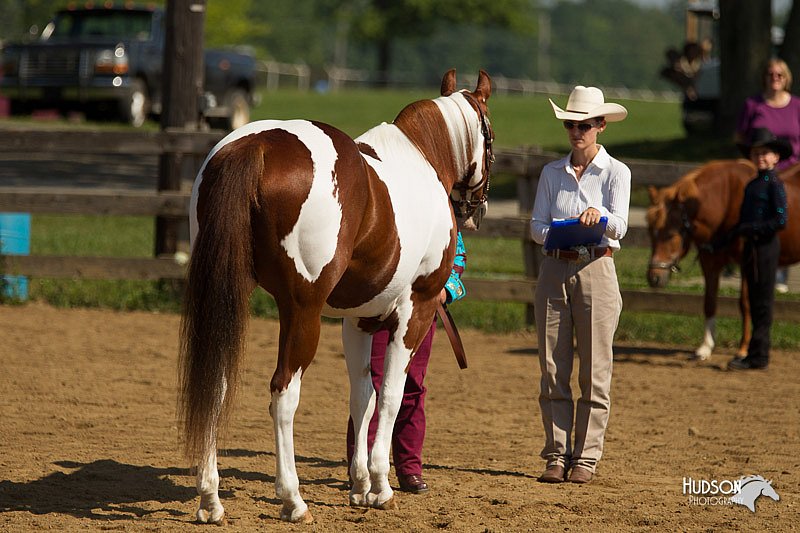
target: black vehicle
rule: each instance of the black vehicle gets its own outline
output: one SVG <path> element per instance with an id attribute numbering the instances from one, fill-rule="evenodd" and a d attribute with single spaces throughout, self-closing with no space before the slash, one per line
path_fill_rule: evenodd
<path id="1" fill-rule="evenodd" d="M 140 126 L 149 115 L 157 115 L 161 113 L 162 70 L 165 36 L 164 11 L 154 7 L 133 7 L 123 6 L 78 8 L 59 10 L 35 43 L 5 45 L 2 54 L 2 77 L 0 81 L 0 93 L 9 99 L 11 114 L 25 114 L 37 108 L 55 108 L 64 113 L 74 110 L 85 112 L 89 117 L 104 118 L 110 114 L 134 126 Z M 206 50 L 205 55 L 205 94 L 203 100 L 204 113 L 212 127 L 235 128 L 249 121 L 250 107 L 254 102 L 256 61 L 251 55 L 230 50 Z"/>

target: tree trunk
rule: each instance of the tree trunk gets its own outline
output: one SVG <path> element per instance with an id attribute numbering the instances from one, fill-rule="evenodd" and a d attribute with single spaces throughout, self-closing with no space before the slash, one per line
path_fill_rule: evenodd
<path id="1" fill-rule="evenodd" d="M 720 14 L 720 104 L 718 116 L 717 133 L 728 136 L 733 133 L 737 116 L 746 98 L 763 90 L 762 70 L 771 53 L 771 0 L 719 0 Z"/>
<path id="2" fill-rule="evenodd" d="M 789 16 L 785 26 L 785 35 L 783 43 L 780 50 L 780 56 L 787 64 L 796 81 L 800 75 L 800 1 L 793 1 Z M 794 82 L 794 91 L 796 94 L 797 88 L 797 81 Z"/>
<path id="3" fill-rule="evenodd" d="M 378 62 L 377 77 L 375 85 L 380 88 L 386 88 L 389 84 L 389 71 L 391 64 L 391 41 L 387 36 L 383 36 L 377 41 Z"/>
<path id="4" fill-rule="evenodd" d="M 203 35 L 206 0 L 168 0 L 165 18 L 165 29 L 166 33 L 163 68 L 161 130 L 177 128 L 196 131 L 200 124 L 200 101 L 202 97 L 204 80 L 204 58 Z M 179 153 L 165 153 L 160 156 L 158 190 L 180 190 L 183 176 L 193 162 Z M 167 217 L 156 217 L 155 255 L 174 254 L 177 250 L 182 231 L 181 224 L 186 222 L 181 218 Z"/>

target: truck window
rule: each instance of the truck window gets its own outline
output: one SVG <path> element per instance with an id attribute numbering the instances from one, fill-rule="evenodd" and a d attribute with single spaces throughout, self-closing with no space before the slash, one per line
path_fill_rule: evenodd
<path id="1" fill-rule="evenodd" d="M 50 39 L 69 39 L 99 37 L 110 37 L 118 39 L 150 40 L 152 13 L 147 11 L 136 12 L 126 11 L 110 11 L 93 10 L 89 11 L 72 12 L 68 11 L 61 12 L 57 15 Z"/>

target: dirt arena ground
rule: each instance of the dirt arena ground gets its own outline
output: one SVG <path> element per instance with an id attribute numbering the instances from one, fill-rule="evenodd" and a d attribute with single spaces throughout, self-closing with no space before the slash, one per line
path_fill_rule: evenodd
<path id="1" fill-rule="evenodd" d="M 462 331 L 471 367 L 460 372 L 443 334 L 438 335 L 430 369 L 425 474 L 433 490 L 423 497 L 398 493 L 399 511 L 359 510 L 348 506 L 344 454 L 347 385 L 338 326 L 325 324 L 317 358 L 306 374 L 296 424 L 296 452 L 303 494 L 316 520 L 310 527 L 281 524 L 274 489 L 274 443 L 268 411 L 268 382 L 273 370 L 278 328 L 276 322 L 256 320 L 251 323 L 248 356 L 239 407 L 222 448 L 220 467 L 229 531 L 649 531 L 788 531 L 800 528 L 800 355 L 776 352 L 767 372 L 733 373 L 721 370 L 730 354 L 717 354 L 708 365 L 687 362 L 685 348 L 618 346 L 615 362 L 612 411 L 605 456 L 592 484 L 545 485 L 535 481 L 544 465 L 538 456 L 543 437 L 536 398 L 538 386 L 535 340 L 531 334 L 489 335 L 474 331 Z M 0 379 L 0 531 L 196 531 L 193 520 L 196 503 L 194 483 L 178 451 L 175 382 L 178 316 L 89 310 L 60 310 L 37 304 L 0 307 L 2 369 Z M 781 501 L 759 497 L 755 513 L 740 505 L 700 505 L 682 493 L 682 479 L 727 480 L 753 473 L 772 480 Z"/>

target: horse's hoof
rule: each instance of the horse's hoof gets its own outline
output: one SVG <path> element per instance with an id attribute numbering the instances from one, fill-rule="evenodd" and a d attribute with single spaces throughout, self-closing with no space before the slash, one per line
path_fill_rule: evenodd
<path id="1" fill-rule="evenodd" d="M 313 517 L 310 512 L 307 508 L 303 513 L 294 512 L 283 507 L 280 517 L 282 521 L 298 524 L 309 524 L 313 522 Z"/>
<path id="2" fill-rule="evenodd" d="M 696 354 L 692 354 L 689 358 L 690 361 L 699 361 L 697 362 L 705 361 L 709 359 L 710 359 L 710 355 L 705 355 L 698 353 L 694 353 Z"/>
<path id="3" fill-rule="evenodd" d="M 210 512 L 205 509 L 198 509 L 196 517 L 198 522 L 205 524 L 226 525 L 227 521 L 224 515 L 224 508 L 214 512 Z"/>
<path id="4" fill-rule="evenodd" d="M 381 504 L 375 504 L 374 508 L 386 511 L 391 510 L 397 510 L 399 507 L 394 497 L 391 497 L 386 501 Z"/>
<path id="5" fill-rule="evenodd" d="M 367 501 L 366 494 L 351 494 L 349 498 L 350 506 L 353 507 L 370 507 Z"/>
<path id="6" fill-rule="evenodd" d="M 713 348 L 705 346 L 700 346 L 696 351 L 693 358 L 695 360 L 702 361 L 706 361 L 710 359 Z"/>

